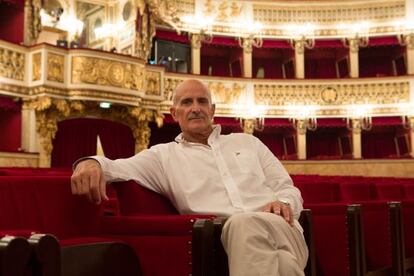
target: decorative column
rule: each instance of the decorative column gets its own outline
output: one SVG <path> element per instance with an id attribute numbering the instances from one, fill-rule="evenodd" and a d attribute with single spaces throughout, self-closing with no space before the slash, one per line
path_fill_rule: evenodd
<path id="1" fill-rule="evenodd" d="M 410 33 L 410 34 L 404 36 L 404 43 L 406 44 L 407 62 L 407 74 L 414 74 L 414 33 Z"/>
<path id="2" fill-rule="evenodd" d="M 356 38 L 350 38 L 352 39 L 348 39 L 349 43 L 349 47 L 350 65 L 350 77 L 354 78 L 358 78 L 359 76 L 359 40 Z"/>
<path id="3" fill-rule="evenodd" d="M 305 60 L 304 56 L 305 52 L 305 40 L 301 39 L 300 40 L 296 40 L 294 41 L 295 55 L 295 77 L 301 79 L 303 79 L 305 76 L 305 68 L 304 64 Z"/>
<path id="4" fill-rule="evenodd" d="M 242 39 L 243 57 L 243 77 L 251 78 L 252 76 L 252 47 L 253 41 L 252 39 L 248 37 L 249 38 L 244 38 Z"/>
<path id="5" fill-rule="evenodd" d="M 358 159 L 362 158 L 361 138 L 361 120 L 359 119 L 352 119 L 352 146 L 353 158 Z"/>
<path id="6" fill-rule="evenodd" d="M 24 39 L 23 44 L 29 46 L 35 44 L 41 30 L 42 30 L 40 14 L 40 10 L 42 6 L 42 1 L 38 0 L 25 0 L 24 3 Z"/>
<path id="7" fill-rule="evenodd" d="M 200 74 L 201 63 L 200 60 L 201 39 L 201 36 L 196 34 L 192 34 L 191 37 L 191 70 L 192 74 Z"/>
<path id="8" fill-rule="evenodd" d="M 129 108 L 128 115 L 128 120 L 132 130 L 135 141 L 135 153 L 138 153 L 143 150 L 148 148 L 150 140 L 151 132 L 149 125 L 150 122 L 155 122 L 159 128 L 162 127 L 164 118 L 163 114 L 156 110 L 147 109 L 143 108 L 136 107 L 132 108 Z"/>
<path id="9" fill-rule="evenodd" d="M 296 122 L 297 136 L 297 149 L 298 159 L 303 160 L 304 160 L 307 158 L 306 153 L 306 135 L 307 129 L 305 120 L 299 120 Z"/>
<path id="10" fill-rule="evenodd" d="M 38 152 L 38 145 L 36 129 L 36 117 L 35 110 L 31 108 L 29 102 L 24 102 L 21 113 L 22 117 L 21 136 L 21 149 L 27 152 Z"/>
<path id="11" fill-rule="evenodd" d="M 242 119 L 243 125 L 242 123 L 243 131 L 244 133 L 248 134 L 252 134 L 254 133 L 255 123 L 255 119 Z"/>
<path id="12" fill-rule="evenodd" d="M 410 153 L 411 157 L 414 157 L 414 116 L 411 116 L 407 118 L 409 120 L 410 130 L 410 142 L 411 148 Z"/>

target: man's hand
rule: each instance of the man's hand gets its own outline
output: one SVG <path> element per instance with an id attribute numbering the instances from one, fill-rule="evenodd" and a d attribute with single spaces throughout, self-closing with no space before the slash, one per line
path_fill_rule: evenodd
<path id="1" fill-rule="evenodd" d="M 88 159 L 78 163 L 71 177 L 71 186 L 72 194 L 79 195 L 87 195 L 90 201 L 95 203 L 100 204 L 102 200 L 108 200 L 106 193 L 106 183 L 103 172 L 99 164 L 96 160 L 92 159 Z"/>
<path id="2" fill-rule="evenodd" d="M 282 216 L 285 220 L 287 222 L 292 226 L 294 225 L 293 212 L 289 204 L 279 201 L 273 201 L 275 202 L 268 203 L 262 210 L 262 211 L 267 212 L 274 213 L 274 214 Z"/>

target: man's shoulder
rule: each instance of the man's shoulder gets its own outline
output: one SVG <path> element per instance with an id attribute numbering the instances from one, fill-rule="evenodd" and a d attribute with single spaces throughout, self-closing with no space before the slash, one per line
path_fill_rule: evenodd
<path id="1" fill-rule="evenodd" d="M 223 139 L 234 140 L 251 141 L 258 139 L 254 136 L 250 134 L 242 133 L 230 133 L 232 134 L 225 135 L 221 135 L 221 136 Z"/>
<path id="2" fill-rule="evenodd" d="M 161 143 L 151 146 L 150 150 L 161 151 L 166 150 L 173 147 L 177 146 L 178 143 L 174 141 L 166 143 Z"/>

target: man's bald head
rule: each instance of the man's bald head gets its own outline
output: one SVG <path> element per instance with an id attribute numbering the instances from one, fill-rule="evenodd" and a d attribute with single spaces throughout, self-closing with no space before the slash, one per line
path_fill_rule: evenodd
<path id="1" fill-rule="evenodd" d="M 172 99 L 173 103 L 173 107 L 177 105 L 182 94 L 186 91 L 196 89 L 200 89 L 205 90 L 205 91 L 210 102 L 211 105 L 212 103 L 212 98 L 211 93 L 206 85 L 200 81 L 195 79 L 188 79 L 179 84 L 175 89 L 173 95 Z"/>

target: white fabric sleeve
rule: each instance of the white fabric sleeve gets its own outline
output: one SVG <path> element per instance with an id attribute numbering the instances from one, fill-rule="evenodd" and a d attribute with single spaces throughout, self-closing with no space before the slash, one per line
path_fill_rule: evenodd
<path id="1" fill-rule="evenodd" d="M 292 180 L 287 172 L 281 163 L 267 147 L 259 139 L 255 138 L 255 146 L 258 153 L 260 162 L 266 179 L 266 184 L 271 188 L 274 193 L 276 200 L 281 200 L 289 202 L 294 214 L 294 218 L 298 219 L 303 208 L 303 200 L 300 193 L 299 189 L 294 186 Z"/>
<path id="2" fill-rule="evenodd" d="M 167 186 L 167 181 L 159 158 L 157 154 L 157 149 L 152 148 L 150 149 L 144 150 L 137 154 L 129 158 L 113 160 L 100 156 L 92 156 L 88 158 L 97 160 L 100 164 L 107 182 L 115 182 L 133 180 L 140 183 L 141 185 L 158 193 L 166 195 L 168 189 Z"/>

